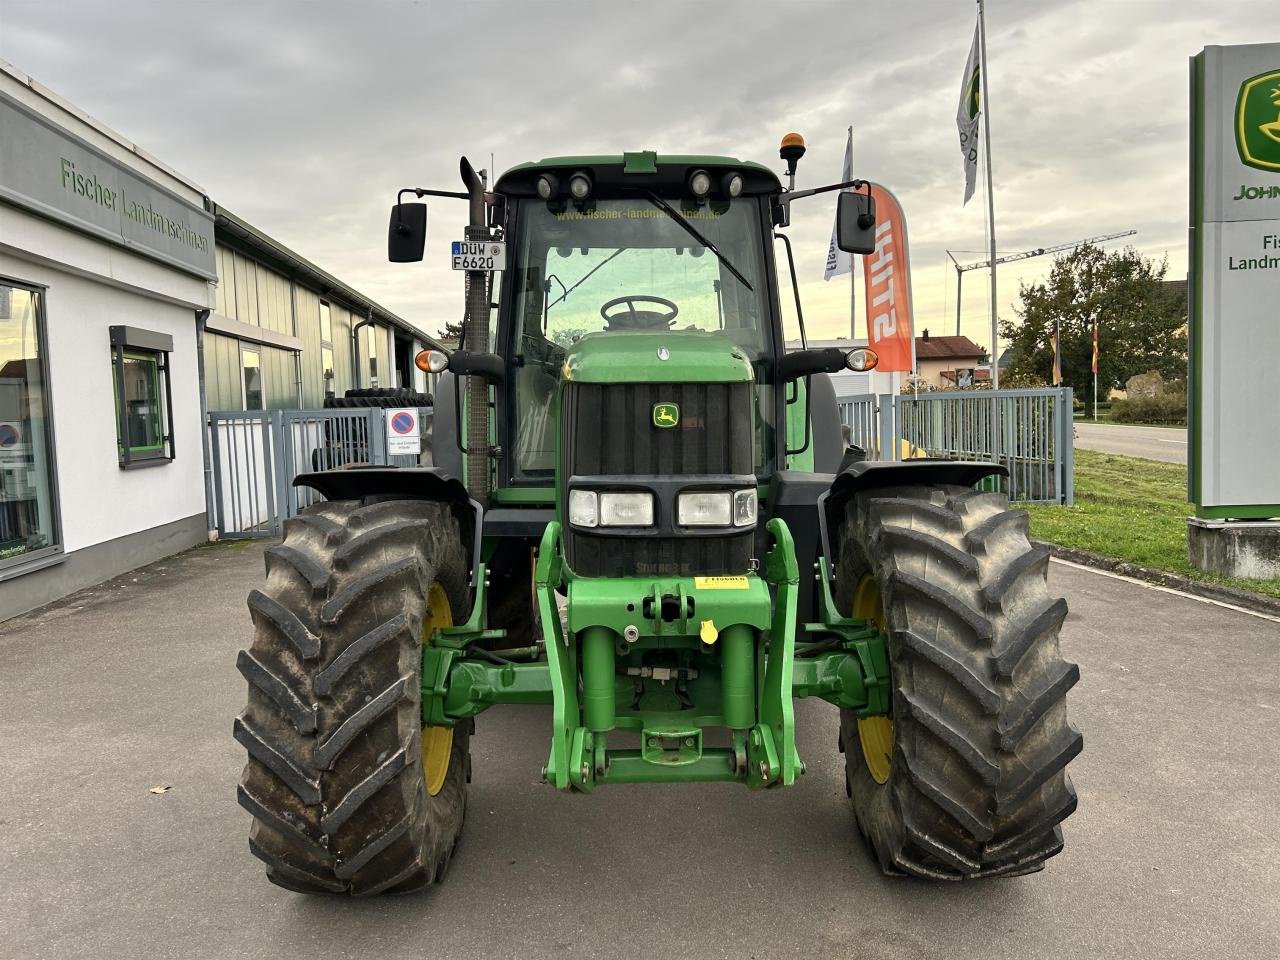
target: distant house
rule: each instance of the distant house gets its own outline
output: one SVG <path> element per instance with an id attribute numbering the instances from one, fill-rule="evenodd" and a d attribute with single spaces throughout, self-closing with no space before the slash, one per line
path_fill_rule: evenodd
<path id="1" fill-rule="evenodd" d="M 920 381 L 936 389 L 945 389 L 972 385 L 976 382 L 984 382 L 990 378 L 986 351 L 965 336 L 932 336 L 926 328 L 915 340 L 915 348 L 917 364 L 916 373 Z"/>

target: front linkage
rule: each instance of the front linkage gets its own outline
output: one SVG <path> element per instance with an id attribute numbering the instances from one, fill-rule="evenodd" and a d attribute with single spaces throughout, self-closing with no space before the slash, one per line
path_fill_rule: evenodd
<path id="1" fill-rule="evenodd" d="M 792 536 L 783 520 L 769 521 L 773 543 L 761 572 L 729 577 L 579 578 L 564 563 L 559 523 L 549 524 L 541 541 L 535 579 L 543 642 L 533 647 L 492 652 L 484 646 L 503 637 L 482 623 L 486 584 L 482 564 L 471 618 L 463 625 L 436 630 L 423 650 L 422 707 L 424 724 L 451 725 L 501 703 L 552 705 L 552 744 L 543 777 L 560 789 L 588 792 L 607 783 L 738 781 L 752 788 L 791 784 L 804 769 L 795 746 L 793 698 L 817 697 L 864 716 L 887 714 L 890 701 L 886 639 L 869 621 L 841 617 L 835 609 L 825 560 L 819 565 L 822 622 L 805 625 L 806 642 L 796 644 L 796 606 L 799 572 Z M 623 748 L 607 745 L 613 730 L 639 737 L 639 747 Z M 569 598 L 563 621 L 556 598 L 560 590 Z M 728 745 L 712 746 L 704 741 L 716 736 Z"/>

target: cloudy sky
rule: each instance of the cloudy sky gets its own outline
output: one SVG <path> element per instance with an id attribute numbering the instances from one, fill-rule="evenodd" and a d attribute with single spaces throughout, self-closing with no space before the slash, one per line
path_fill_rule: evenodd
<path id="1" fill-rule="evenodd" d="M 647 149 L 727 154 L 780 167 L 776 147 L 781 134 L 797 129 L 810 143 L 797 183 L 809 187 L 838 178 L 847 125 L 855 127 L 855 174 L 883 182 L 901 197 L 910 223 L 916 327 L 954 333 L 955 277 L 943 251 L 981 260 L 986 236 L 981 192 L 964 208 L 954 115 L 977 8 L 971 0 L 844 0 L 838 3 L 624 2 L 253 2 L 0 0 L 0 55 L 205 187 L 212 198 L 423 328 L 433 332 L 462 313 L 461 277 L 447 269 L 448 240 L 460 238 L 464 204 L 441 199 L 431 205 L 427 263 L 395 266 L 385 262 L 385 215 L 398 187 L 412 184 L 456 190 L 459 154 L 499 169 L 547 155 Z M 988 0 L 988 46 L 998 242 L 1002 254 L 1131 228 L 1139 251 L 1168 261 L 1172 277 L 1186 270 L 1188 58 L 1206 45 L 1269 41 L 1257 25 L 1275 22 L 1275 0 L 1207 3 L 1136 0 Z M 818 198 L 796 205 L 792 226 L 811 336 L 847 332 L 849 279 L 821 280 L 834 203 Z M 986 277 L 979 270 L 966 274 L 963 332 L 988 345 Z M 1045 258 L 1001 267 L 998 306 L 1008 315 L 1021 283 L 1042 277 L 1049 263 Z"/>

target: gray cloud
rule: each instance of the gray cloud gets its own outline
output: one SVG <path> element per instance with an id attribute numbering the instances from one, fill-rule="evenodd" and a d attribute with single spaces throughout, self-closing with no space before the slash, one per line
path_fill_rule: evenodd
<path id="1" fill-rule="evenodd" d="M 459 153 L 486 167 L 492 151 L 499 169 L 547 155 L 642 149 L 729 154 L 778 166 L 776 140 L 795 128 L 811 143 L 800 178 L 811 185 L 837 177 L 847 124 L 854 124 L 856 169 L 896 190 L 910 217 L 918 328 L 951 325 L 945 248 L 981 249 L 985 243 L 981 196 L 961 209 L 961 173 L 953 121 L 961 71 L 973 31 L 974 7 L 970 2 L 784 3 L 299 3 L 67 2 L 0 0 L 0 55 L 205 186 L 213 198 L 422 327 L 432 331 L 461 312 L 461 284 L 443 262 L 447 241 L 461 235 L 462 204 L 432 203 L 428 263 L 405 267 L 385 263 L 385 215 L 396 188 L 409 184 L 454 188 Z M 1137 0 L 995 0 L 988 12 L 999 246 L 1012 251 L 1134 226 L 1141 251 L 1169 258 L 1174 274 L 1185 270 L 1187 102 L 1187 58 L 1208 43 L 1250 42 L 1273 8 L 1271 2 L 1172 3 Z M 847 329 L 848 282 L 821 282 L 832 204 L 797 205 L 793 228 L 811 328 L 830 333 Z M 965 332 L 986 344 L 984 277 L 976 271 L 966 285 Z M 1042 276 L 1048 263 L 1032 260 L 1002 270 L 999 303 L 1007 311 L 1021 280 Z"/>

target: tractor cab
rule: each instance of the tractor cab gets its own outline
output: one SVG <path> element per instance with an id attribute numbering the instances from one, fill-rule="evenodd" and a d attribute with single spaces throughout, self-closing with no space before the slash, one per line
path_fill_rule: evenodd
<path id="1" fill-rule="evenodd" d="M 554 480 L 556 445 L 554 408 L 562 381 L 622 384 L 639 379 L 650 385 L 696 378 L 686 362 L 703 354 L 738 355 L 738 373 L 761 386 L 767 385 L 782 341 L 772 278 L 770 199 L 781 191 L 777 178 L 764 168 L 723 157 L 667 157 L 640 152 L 616 157 L 557 158 L 523 165 L 500 177 L 494 190 L 506 198 L 505 234 L 508 238 L 508 270 L 502 280 L 497 345 L 507 365 L 512 387 L 501 418 L 510 454 L 501 483 L 549 488 Z M 767 402 L 755 411 L 756 437 L 742 438 L 749 447 L 760 441 L 760 452 L 744 451 L 762 476 L 773 467 L 775 413 Z M 682 430 L 715 428 L 689 410 Z M 613 429 L 635 432 L 633 423 L 613 422 Z M 629 413 L 650 421 L 652 410 Z"/>

